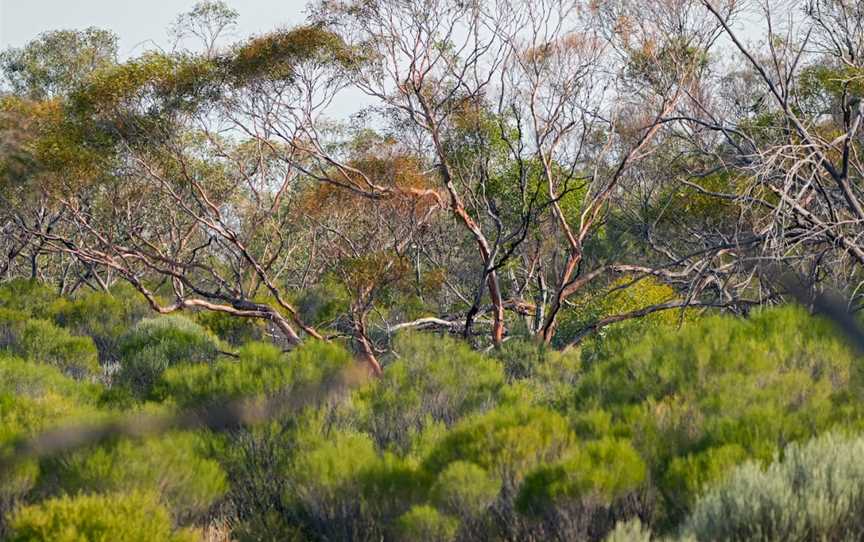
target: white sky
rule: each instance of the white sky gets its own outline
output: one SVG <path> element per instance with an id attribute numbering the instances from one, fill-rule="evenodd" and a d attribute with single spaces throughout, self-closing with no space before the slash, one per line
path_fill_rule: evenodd
<path id="1" fill-rule="evenodd" d="M 22 46 L 42 32 L 61 29 L 78 29 L 94 26 L 114 31 L 120 37 L 120 52 L 123 57 L 137 54 L 145 47 L 144 42 L 151 39 L 161 46 L 168 45 L 167 28 L 179 13 L 187 11 L 195 4 L 195 0 L 0 0 L 0 49 Z M 238 38 L 300 23 L 304 17 L 306 0 L 227 0 L 228 4 L 240 13 Z"/>

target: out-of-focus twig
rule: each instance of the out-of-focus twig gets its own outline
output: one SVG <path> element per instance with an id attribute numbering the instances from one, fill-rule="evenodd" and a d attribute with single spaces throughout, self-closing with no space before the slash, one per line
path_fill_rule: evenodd
<path id="1" fill-rule="evenodd" d="M 832 321 L 852 346 L 857 350 L 859 354 L 864 355 L 864 328 L 849 311 L 845 302 L 835 294 L 818 292 L 804 280 L 800 277 L 789 273 L 779 275 L 778 282 L 801 304 L 809 308 L 815 313 L 825 317 Z"/>
<path id="2" fill-rule="evenodd" d="M 159 435 L 171 431 L 205 429 L 218 432 L 256 424 L 299 411 L 306 406 L 322 402 L 345 390 L 358 386 L 368 377 L 368 373 L 358 365 L 339 373 L 321 383 L 304 386 L 266 398 L 241 398 L 224 403 L 186 409 L 174 414 L 160 415 L 130 415 L 117 420 L 102 423 L 67 425 L 46 431 L 18 442 L 8 452 L 0 456 L 0 477 L 26 460 L 54 457 L 116 438 L 141 438 Z"/>

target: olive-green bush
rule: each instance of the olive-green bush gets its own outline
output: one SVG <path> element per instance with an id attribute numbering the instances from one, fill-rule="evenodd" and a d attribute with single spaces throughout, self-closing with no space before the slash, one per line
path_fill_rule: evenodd
<path id="1" fill-rule="evenodd" d="M 130 494 L 86 495 L 53 499 L 35 505 L 24 507 L 14 513 L 11 520 L 11 533 L 7 540 L 11 542 L 104 542 L 113 541 L 136 542 L 192 542 L 201 538 L 191 531 L 178 531 L 173 528 L 170 513 L 160 504 L 155 496 L 141 493 Z"/>
<path id="2" fill-rule="evenodd" d="M 494 406 L 505 383 L 505 374 L 501 364 L 472 350 L 467 346 L 450 338 L 411 334 L 397 337 L 394 347 L 401 358 L 389 364 L 383 376 L 358 393 L 358 407 L 362 408 L 361 426 L 374 436 L 381 447 L 395 446 L 405 450 L 413 437 L 422 432 L 429 423 L 441 422 L 448 426 L 470 413 L 488 410 Z"/>
<path id="3" fill-rule="evenodd" d="M 176 520 L 184 522 L 201 516 L 211 505 L 227 491 L 227 481 L 225 473 L 217 462 L 203 456 L 204 445 L 196 435 L 187 433 L 176 433 L 139 442 L 124 440 L 114 444 L 76 453 L 62 460 L 53 474 L 59 478 L 59 487 L 70 494 L 87 493 L 128 493 L 140 491 L 156 494 L 171 510 Z"/>
<path id="4" fill-rule="evenodd" d="M 150 312 L 150 308 L 139 294 L 127 285 L 117 285 L 108 292 L 99 291 L 87 292 L 70 299 L 58 298 L 50 307 L 51 316 L 56 324 L 77 335 L 88 336 L 92 338 L 99 352 L 100 361 L 104 364 L 118 362 L 120 357 L 120 338 L 126 331 Z"/>
<path id="5" fill-rule="evenodd" d="M 98 374 L 99 369 L 97 350 L 92 340 L 88 337 L 78 337 L 46 320 L 35 319 L 22 312 L 0 308 L 0 350 L 37 362 L 49 364 L 62 370 L 66 374 L 80 378 L 90 375 Z"/>
<path id="6" fill-rule="evenodd" d="M 220 350 L 218 340 L 213 334 L 191 320 L 179 315 L 172 315 L 142 320 L 120 338 L 119 352 L 122 360 L 120 369 L 116 376 L 117 383 L 127 387 L 140 396 L 147 395 L 162 373 L 170 367 L 182 362 L 201 363 L 215 360 Z"/>

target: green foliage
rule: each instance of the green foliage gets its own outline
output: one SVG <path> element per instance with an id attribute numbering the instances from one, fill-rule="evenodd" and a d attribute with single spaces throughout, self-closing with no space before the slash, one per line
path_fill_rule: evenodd
<path id="1" fill-rule="evenodd" d="M 120 350 L 122 365 L 116 377 L 117 382 L 128 387 L 137 394 L 146 395 L 157 380 L 166 369 L 181 362 L 204 363 L 214 361 L 219 351 L 218 339 L 211 333 L 187 318 L 177 315 L 172 315 L 142 320 L 120 338 Z"/>
<path id="2" fill-rule="evenodd" d="M 243 318 L 238 318 L 226 313 L 210 311 L 203 311 L 195 314 L 195 320 L 222 340 L 234 346 L 239 346 L 247 342 L 263 340 L 267 327 L 262 320 Z"/>
<path id="3" fill-rule="evenodd" d="M 419 505 L 412 508 L 398 519 L 396 528 L 399 536 L 399 540 L 423 542 L 448 542 L 455 539 L 458 529 L 458 520 L 442 514 L 432 507 L 427 505 Z"/>
<path id="4" fill-rule="evenodd" d="M 96 374 L 99 370 L 97 350 L 92 340 L 88 337 L 77 337 L 48 321 L 28 318 L 26 314 L 7 309 L 0 308 L 0 348 L 11 354 L 56 367 L 68 374 L 78 377 Z"/>
<path id="5" fill-rule="evenodd" d="M 185 433 L 176 433 L 139 442 L 124 440 L 115 444 L 77 453 L 60 461 L 54 474 L 58 477 L 59 488 L 72 495 L 83 493 L 129 493 L 139 491 L 157 494 L 174 514 L 175 519 L 184 521 L 201 516 L 216 499 L 220 498 L 227 490 L 226 476 L 218 463 L 201 455 L 202 445 L 196 435 Z"/>
<path id="6" fill-rule="evenodd" d="M 127 286 L 114 287 L 110 292 L 90 292 L 72 299 L 60 298 L 50 306 L 51 316 L 57 324 L 77 335 L 91 336 L 99 351 L 100 360 L 104 363 L 118 362 L 120 355 L 120 337 L 133 325 L 148 314 L 149 307 L 138 293 Z"/>
<path id="7" fill-rule="evenodd" d="M 168 368 L 161 376 L 154 390 L 154 396 L 165 399 L 169 397 L 182 404 L 193 404 L 289 390 L 293 381 L 296 366 L 289 361 L 289 357 L 274 345 L 265 343 L 248 343 L 239 350 L 237 359 L 221 359 L 211 365 L 198 363 L 182 364 Z"/>
<path id="8" fill-rule="evenodd" d="M 172 526 L 170 514 L 153 495 L 134 493 L 127 495 L 86 495 L 53 499 L 18 510 L 11 519 L 11 534 L 8 539 L 13 542 L 106 542 L 110 540 L 122 540 L 126 542 L 191 542 L 199 538 L 191 531 L 175 531 Z"/>
<path id="9" fill-rule="evenodd" d="M 357 395 L 362 411 L 361 425 L 374 435 L 379 445 L 385 447 L 392 445 L 406 447 L 412 436 L 421 432 L 429 423 L 440 422 L 449 425 L 470 413 L 486 410 L 494 406 L 505 381 L 504 372 L 500 364 L 472 350 L 464 344 L 445 337 L 406 334 L 397 338 L 394 347 L 401 358 L 390 364 L 381 379 L 371 384 Z"/>
<path id="10" fill-rule="evenodd" d="M 604 439 L 599 441 L 589 442 L 574 449 L 561 461 L 540 467 L 527 476 L 517 499 L 517 505 L 523 513 L 537 513 L 563 501 L 586 501 L 608 505 L 614 500 L 638 490 L 646 479 L 646 466 L 629 442 L 613 439 Z"/>
<path id="11" fill-rule="evenodd" d="M 69 93 L 82 83 L 91 72 L 116 62 L 118 43 L 117 36 L 108 31 L 91 27 L 83 30 L 63 30 L 44 33 L 21 49 L 10 49 L 0 53 L 0 71 L 13 92 L 35 99 L 44 99 Z"/>
<path id="12" fill-rule="evenodd" d="M 711 317 L 687 325 L 678 333 L 658 330 L 594 363 L 584 375 L 572 399 L 579 411 L 594 410 L 608 413 L 603 432 L 632 437 L 635 446 L 646 459 L 663 492 L 667 514 L 673 519 L 684 512 L 704 485 L 715 480 L 725 469 L 747 458 L 768 460 L 782 443 L 809 438 L 836 425 L 856 422 L 860 417 L 859 411 L 834 408 L 856 386 L 851 371 L 853 355 L 826 322 L 814 319 L 796 307 L 759 312 L 746 319 Z"/>
<path id="13" fill-rule="evenodd" d="M 456 461 L 451 463 L 440 473 L 431 489 L 431 497 L 437 508 L 457 517 L 473 518 L 481 515 L 498 497 L 501 487 L 500 480 L 489 475 L 482 467 L 466 461 Z"/>
<path id="14" fill-rule="evenodd" d="M 50 317 L 52 305 L 60 298 L 55 289 L 46 284 L 34 280 L 16 279 L 0 284 L 0 307 L 20 312 L 32 317 L 44 319 Z"/>
<path id="15" fill-rule="evenodd" d="M 699 540 L 760 540 L 771 541 L 804 540 L 855 540 L 864 535 L 864 464 L 860 461 L 864 450 L 864 439 L 844 437 L 830 433 L 805 444 L 793 444 L 786 448 L 782 456 L 764 470 L 758 463 L 747 463 L 734 470 L 726 480 L 699 500 L 684 527 L 684 534 Z"/>
<path id="16" fill-rule="evenodd" d="M 575 442 L 575 438 L 565 418 L 554 412 L 540 408 L 504 407 L 479 416 L 472 417 L 458 424 L 446 434 L 425 459 L 424 466 L 435 474 L 441 472 L 450 464 L 457 461 L 470 461 L 501 479 L 505 489 L 512 490 L 517 489 L 525 475 L 533 469 L 545 463 L 552 463 L 563 457 Z"/>
<path id="17" fill-rule="evenodd" d="M 297 65 L 307 61 L 332 64 L 347 67 L 356 62 L 357 58 L 346 46 L 339 36 L 319 26 L 302 26 L 289 30 L 275 32 L 254 38 L 239 47 L 227 63 L 229 73 L 239 82 L 253 81 L 258 78 L 266 78 L 270 80 L 290 79 Z"/>

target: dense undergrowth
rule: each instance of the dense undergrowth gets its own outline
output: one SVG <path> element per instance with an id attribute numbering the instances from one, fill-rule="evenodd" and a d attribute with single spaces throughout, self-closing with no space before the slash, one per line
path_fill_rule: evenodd
<path id="1" fill-rule="evenodd" d="M 176 432 L 140 440 L 118 439 L 59 457 L 21 463 L 0 477 L 1 531 L 11 540 L 548 540 L 815 540 L 858 539 L 864 532 L 864 439 L 864 374 L 857 359 L 828 324 L 795 307 L 759 310 L 745 319 L 726 316 L 694 316 L 622 325 L 577 349 L 557 353 L 514 337 L 499 350 L 480 354 L 456 339 L 426 334 L 397 334 L 382 376 L 290 415 L 228 433 Z M 15 282 L 0 287 L 0 453 L 7 453 L 15 442 L 51 427 L 136 413 L 156 413 L 201 407 L 239 397 L 285 393 L 323 381 L 357 362 L 339 343 L 310 342 L 287 353 L 267 341 L 264 333 L 202 313 L 154 317 L 132 292 L 89 293 L 66 299 L 37 283 Z"/>

